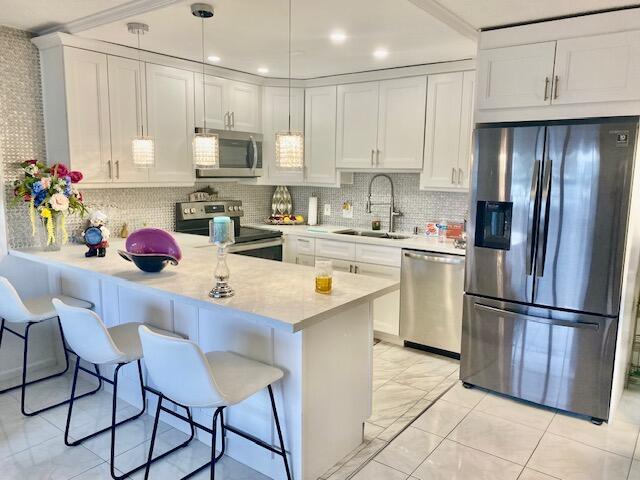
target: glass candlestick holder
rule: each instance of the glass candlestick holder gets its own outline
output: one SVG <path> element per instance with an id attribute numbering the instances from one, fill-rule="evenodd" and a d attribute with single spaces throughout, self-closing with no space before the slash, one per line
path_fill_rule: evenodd
<path id="1" fill-rule="evenodd" d="M 227 247 L 235 243 L 234 230 L 234 226 L 230 217 L 224 216 L 220 217 L 214 217 L 209 223 L 210 243 L 217 245 L 217 255 L 218 259 L 216 268 L 214 272 L 215 284 L 214 288 L 209 292 L 209 296 L 213 298 L 224 298 L 234 296 L 234 291 L 228 283 L 230 272 L 226 261 Z"/>

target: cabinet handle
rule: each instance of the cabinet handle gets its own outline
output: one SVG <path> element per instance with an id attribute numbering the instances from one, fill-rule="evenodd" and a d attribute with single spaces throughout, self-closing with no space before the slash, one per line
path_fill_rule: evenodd
<path id="1" fill-rule="evenodd" d="M 112 162 L 110 159 L 108 162 L 108 168 L 109 178 L 112 179 L 113 177 L 113 171 Z"/>
<path id="2" fill-rule="evenodd" d="M 230 128 L 229 121 L 229 112 L 225 112 L 224 119 L 224 127 L 226 128 Z"/>
<path id="3" fill-rule="evenodd" d="M 380 160 L 380 155 L 381 151 L 380 150 L 376 150 L 376 166 L 379 166 Z"/>
<path id="4" fill-rule="evenodd" d="M 119 179 L 120 177 L 120 162 L 118 161 L 115 162 L 116 168 L 116 178 Z"/>
<path id="5" fill-rule="evenodd" d="M 350 264 L 349 272 L 352 273 L 353 273 L 353 265 Z"/>
<path id="6" fill-rule="evenodd" d="M 311 242 L 307 239 L 297 239 L 298 242 L 309 243 Z"/>
<path id="7" fill-rule="evenodd" d="M 548 100 L 549 99 L 549 95 L 548 91 L 550 82 L 549 76 L 545 77 L 545 81 L 544 96 L 544 101 Z"/>
<path id="8" fill-rule="evenodd" d="M 298 264 L 299 263 L 299 259 L 297 255 L 295 259 L 295 264 Z"/>
<path id="9" fill-rule="evenodd" d="M 359 266 L 356 265 L 354 268 L 356 274 L 360 273 L 359 272 Z"/>
<path id="10" fill-rule="evenodd" d="M 375 151 L 373 148 L 371 151 L 371 165 L 373 168 L 374 164 L 374 157 Z"/>
<path id="11" fill-rule="evenodd" d="M 451 181 L 452 185 L 453 184 L 457 183 L 455 181 L 456 169 L 454 168 L 452 168 Z"/>
<path id="12" fill-rule="evenodd" d="M 458 170 L 458 183 L 460 186 L 463 182 L 463 179 L 464 173 L 462 169 L 460 167 Z"/>
<path id="13" fill-rule="evenodd" d="M 559 77 L 557 74 L 554 78 L 554 91 L 553 98 L 556 99 L 558 98 L 558 91 Z"/>
<path id="14" fill-rule="evenodd" d="M 231 112 L 230 116 L 231 128 L 235 129 L 235 112 Z"/>

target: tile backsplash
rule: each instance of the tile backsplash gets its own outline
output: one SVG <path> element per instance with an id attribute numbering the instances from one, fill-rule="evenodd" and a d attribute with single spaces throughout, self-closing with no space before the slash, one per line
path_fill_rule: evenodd
<path id="1" fill-rule="evenodd" d="M 374 174 L 364 173 L 355 173 L 353 185 L 344 185 L 340 188 L 289 187 L 293 200 L 295 213 L 307 215 L 309 197 L 315 194 L 318 198 L 318 221 L 322 223 L 350 227 L 371 228 L 371 220 L 381 220 L 383 229 L 387 228 L 389 214 L 387 207 L 373 206 L 371 214 L 366 213 L 369 183 Z M 411 232 L 416 225 L 423 230 L 427 221 L 461 221 L 467 217 L 468 205 L 468 193 L 458 193 L 419 191 L 419 174 L 397 174 L 389 174 L 394 184 L 395 206 L 403 215 L 395 218 L 395 231 Z M 390 195 L 390 184 L 385 178 L 377 178 L 372 185 L 372 202 L 388 202 Z M 342 214 L 342 204 L 349 201 L 353 208 L 353 218 L 344 218 Z M 325 203 L 331 207 L 331 215 L 326 217 L 323 213 Z"/>
<path id="2" fill-rule="evenodd" d="M 0 70 L 2 77 L 0 84 L 0 140 L 3 152 L 2 173 L 5 185 L 5 197 L 7 201 L 7 233 L 9 246 L 18 248 L 36 245 L 39 239 L 32 236 L 26 204 L 11 205 L 12 189 L 11 184 L 19 173 L 18 163 L 31 158 L 46 160 L 39 58 L 37 49 L 30 43 L 30 33 L 0 26 Z M 132 188 L 87 190 L 80 186 L 90 210 L 100 209 L 110 217 L 109 226 L 114 234 L 118 233 L 123 223 L 127 223 L 130 231 L 146 225 L 173 230 L 175 221 L 174 206 L 177 201 L 185 201 L 193 188 Z M 374 207 L 374 214 L 365 213 L 368 183 L 373 174 L 354 174 L 354 184 L 336 188 L 290 187 L 296 213 L 307 215 L 308 197 L 315 193 L 319 198 L 319 221 L 330 224 L 369 228 L 372 219 L 380 219 L 386 229 L 388 214 L 384 207 Z M 467 195 L 463 193 L 420 192 L 418 174 L 391 174 L 395 187 L 396 207 L 404 214 L 397 219 L 396 230 L 411 231 L 415 225 L 424 228 L 425 222 L 432 220 L 463 220 L 467 209 Z M 270 214 L 271 198 L 274 187 L 242 185 L 234 183 L 213 183 L 221 198 L 242 199 L 245 206 L 245 223 L 260 223 Z M 384 179 L 376 179 L 373 188 L 375 202 L 388 199 L 389 185 Z M 71 234 L 83 228 L 86 222 L 78 218 L 70 218 L 67 223 Z M 343 218 L 341 208 L 345 200 L 353 204 L 353 219 Z M 323 204 L 331 204 L 331 216 L 323 215 Z"/>

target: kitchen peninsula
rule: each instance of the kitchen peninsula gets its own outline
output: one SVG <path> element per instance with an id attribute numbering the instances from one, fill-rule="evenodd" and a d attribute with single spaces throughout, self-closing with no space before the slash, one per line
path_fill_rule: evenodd
<path id="1" fill-rule="evenodd" d="M 370 414 L 373 334 L 370 306 L 374 299 L 398 289 L 399 283 L 384 279 L 366 278 L 340 272 L 334 272 L 334 289 L 331 295 L 315 294 L 313 268 L 230 254 L 228 259 L 235 296 L 224 300 L 211 300 L 207 294 L 213 284 L 216 251 L 201 237 L 176 233 L 184 257 L 178 267 L 168 267 L 159 274 L 145 274 L 121 259 L 115 251 L 124 245 L 124 240 L 114 239 L 105 259 L 85 258 L 83 245 L 66 246 L 59 252 L 45 252 L 35 249 L 10 250 L 9 255 L 30 269 L 37 268 L 48 278 L 51 291 L 92 301 L 108 326 L 129 322 L 142 322 L 178 333 L 198 343 L 204 351 L 228 350 L 283 368 L 285 376 L 275 391 L 295 479 L 315 479 L 362 442 L 363 423 Z M 227 422 L 270 442 L 274 440 L 268 395 L 258 394 L 229 411 Z M 284 478 L 280 460 L 243 439 L 230 435 L 227 452 L 230 456 L 273 478 Z M 127 372 L 124 377 L 131 380 L 130 388 L 124 388 L 123 397 L 135 403 L 135 372 Z M 212 415 L 207 410 L 194 413 L 201 418 Z M 168 417 L 168 422 L 179 428 L 186 428 Z"/>

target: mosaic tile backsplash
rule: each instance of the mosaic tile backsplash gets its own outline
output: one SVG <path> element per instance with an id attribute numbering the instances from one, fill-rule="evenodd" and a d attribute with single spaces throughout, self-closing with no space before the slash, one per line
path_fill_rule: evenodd
<path id="1" fill-rule="evenodd" d="M 309 196 L 318 196 L 318 219 L 319 223 L 358 228 L 371 228 L 371 220 L 381 220 L 383 229 L 387 229 L 389 213 L 388 207 L 374 206 L 371 214 L 366 213 L 369 183 L 374 174 L 355 173 L 353 185 L 344 185 L 340 188 L 289 187 L 293 200 L 295 212 L 306 216 Z M 458 193 L 419 191 L 419 174 L 399 174 L 389 174 L 394 183 L 395 201 L 395 208 L 404 215 L 394 219 L 396 231 L 412 232 L 415 226 L 423 230 L 427 221 L 461 221 L 467 218 L 468 204 L 468 193 Z M 390 197 L 390 183 L 384 178 L 377 178 L 372 185 L 372 202 L 388 202 Z M 342 204 L 349 201 L 353 209 L 353 218 L 344 218 L 342 214 Z M 326 217 L 323 213 L 325 203 L 331 205 L 331 215 Z"/>
<path id="2" fill-rule="evenodd" d="M 39 237 L 32 237 L 26 204 L 11 206 L 12 189 L 10 185 L 17 178 L 19 162 L 33 158 L 46 159 L 39 58 L 37 49 L 30 43 L 30 33 L 0 26 L 0 71 L 2 75 L 0 83 L 0 139 L 3 149 L 3 173 L 7 203 L 7 231 L 9 246 L 16 248 L 38 245 Z M 146 225 L 173 230 L 175 221 L 174 206 L 177 201 L 185 201 L 194 188 L 169 188 L 160 188 L 82 190 L 89 208 L 103 210 L 110 218 L 109 227 L 115 235 L 124 223 L 128 223 L 129 232 Z M 368 184 L 373 174 L 355 174 L 353 185 L 346 185 L 340 188 L 290 187 L 296 213 L 307 215 L 308 197 L 315 193 L 319 198 L 319 221 L 336 225 L 369 228 L 372 219 L 380 219 L 385 229 L 388 215 L 383 207 L 375 207 L 373 215 L 365 212 Z M 411 231 L 415 225 L 424 228 L 425 222 L 435 220 L 463 220 L 467 209 L 467 195 L 463 193 L 420 192 L 418 174 L 391 174 L 395 187 L 397 208 L 404 215 L 396 219 L 396 231 Z M 245 206 L 245 223 L 261 223 L 270 213 L 271 198 L 274 187 L 241 185 L 233 183 L 212 184 L 222 198 L 242 199 Z M 374 201 L 388 200 L 389 186 L 385 180 L 377 179 L 373 187 Z M 70 233 L 75 234 L 84 227 L 85 222 L 76 217 L 68 220 Z M 346 200 L 353 205 L 353 219 L 342 218 L 341 207 Z M 323 206 L 326 202 L 331 205 L 331 216 L 323 216 Z"/>

